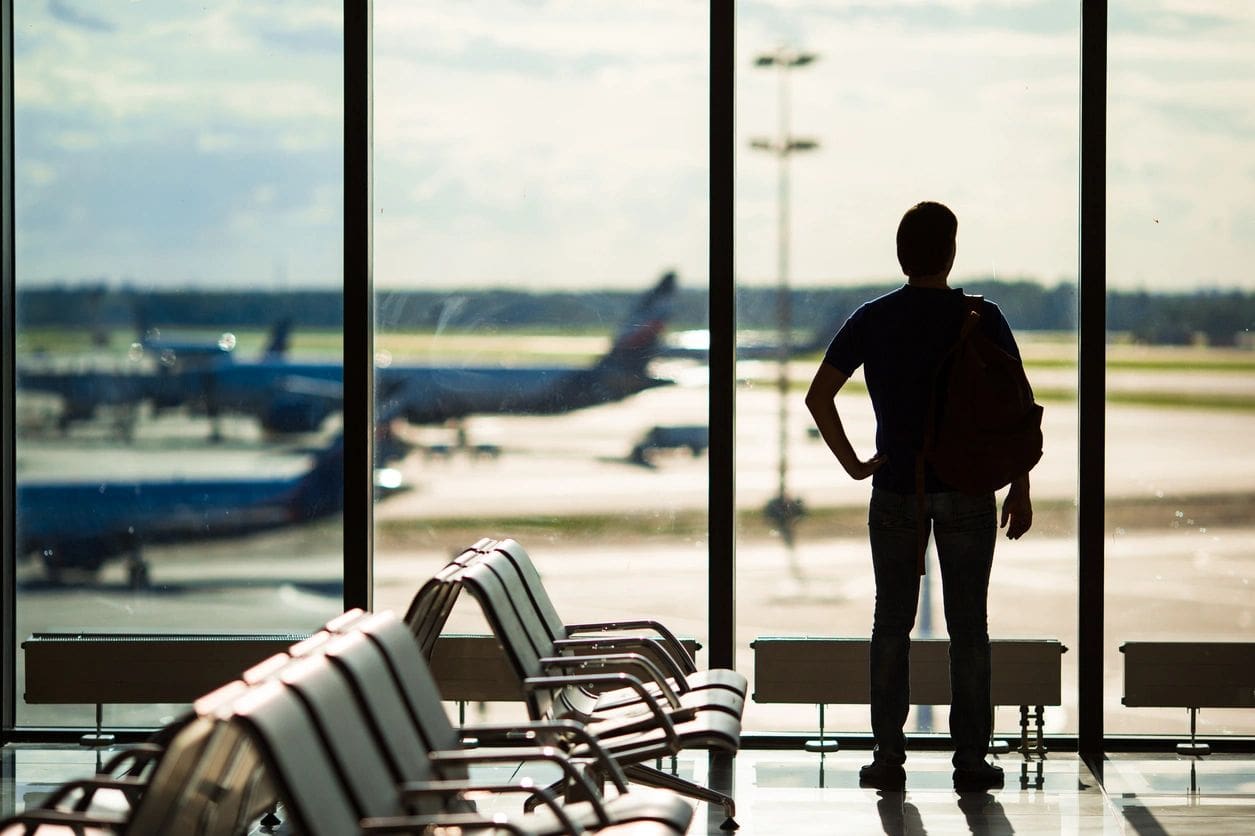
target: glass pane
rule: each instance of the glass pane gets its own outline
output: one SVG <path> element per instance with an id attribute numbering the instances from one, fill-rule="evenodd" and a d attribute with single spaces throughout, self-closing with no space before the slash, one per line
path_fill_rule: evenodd
<path id="1" fill-rule="evenodd" d="M 870 483 L 850 479 L 818 436 L 802 398 L 835 332 L 857 307 L 904 284 L 895 249 L 896 229 L 906 209 L 923 200 L 941 201 L 958 215 L 957 252 L 948 284 L 997 302 L 1014 332 L 1039 402 L 1044 404 L 1045 456 L 1031 475 L 1036 523 L 1023 540 L 998 539 L 989 592 L 989 627 L 992 638 L 1049 638 L 1075 645 L 1076 344 L 1075 309 L 1079 73 L 1078 4 L 1013 5 L 976 2 L 938 5 L 896 3 L 818 8 L 791 3 L 787 13 L 746 3 L 738 9 L 737 259 L 739 288 L 738 439 L 738 667 L 754 670 L 753 640 L 766 636 L 870 638 L 875 588 L 867 529 Z M 876 451 L 875 419 L 860 367 L 835 399 L 853 448 L 866 459 Z M 748 730 L 815 731 L 818 721 L 816 705 L 752 702 L 744 715 Z M 937 559 L 931 547 L 913 637 L 946 637 Z M 1045 707 L 1047 733 L 1075 731 L 1075 655 L 1062 656 L 1062 705 Z M 866 704 L 827 706 L 827 730 L 866 732 L 870 727 Z M 946 710 L 912 708 L 907 732 L 947 732 Z M 1019 735 L 1019 707 L 999 708 L 995 726 L 1002 735 Z M 784 375 L 774 348 L 784 336 L 790 349 Z M 781 314 L 781 287 L 790 303 Z"/>
<path id="2" fill-rule="evenodd" d="M 1253 209 L 1255 130 L 1249 111 L 1255 88 L 1255 16 L 1249 4 L 1235 1 L 1149 10 L 1141 3 L 1115 2 L 1110 5 L 1109 68 L 1107 446 L 1106 473 L 1106 728 L 1109 733 L 1189 734 L 1185 708 L 1144 704 L 1146 697 L 1126 691 L 1125 660 L 1120 648 L 1127 642 L 1249 642 L 1255 622 L 1254 576 L 1249 559 L 1255 477 L 1245 456 L 1255 399 L 1255 356 L 1250 332 L 1255 319 Z M 1255 734 L 1255 715 L 1249 710 L 1204 710 L 1197 719 L 1200 734 Z M 1196 682 L 1197 673 L 1169 669 L 1175 683 Z M 1129 708 L 1116 698 L 1128 695 Z"/>
<path id="3" fill-rule="evenodd" d="M 404 611 L 419 585 L 455 553 L 482 537 L 517 539 L 535 560 L 563 618 L 569 622 L 651 616 L 705 643 L 707 372 L 698 362 L 659 356 L 676 332 L 704 328 L 706 310 L 708 23 L 701 4 L 586 2 L 453 4 L 388 1 L 374 4 L 375 268 L 378 438 L 391 447 L 385 477 L 402 488 L 376 504 L 375 607 Z M 483 633 L 484 625 L 458 612 L 449 630 Z"/>
<path id="4" fill-rule="evenodd" d="M 336 448 L 341 364 L 342 25 L 339 2 L 313 0 L 297 4 L 203 3 L 15 4 L 15 71 L 18 425 L 18 640 L 43 632 L 104 633 L 302 632 L 313 629 L 342 608 L 341 522 L 343 464 Z M 74 725 L 94 722 L 90 706 L 20 704 L 16 720 L 22 725 Z M 105 724 L 155 725 L 172 717 L 178 705 L 107 706 Z"/>

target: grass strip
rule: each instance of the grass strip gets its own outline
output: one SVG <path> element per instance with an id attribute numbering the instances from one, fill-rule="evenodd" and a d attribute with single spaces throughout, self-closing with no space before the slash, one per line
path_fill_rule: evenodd
<path id="1" fill-rule="evenodd" d="M 703 542 L 707 536 L 708 514 L 701 509 L 671 511 L 522 516 L 479 516 L 397 519 L 378 522 L 375 531 L 375 544 L 382 549 L 424 548 L 436 543 L 471 543 L 482 537 L 515 538 L 530 548 L 551 544 L 637 543 L 662 542 Z M 1202 531 L 1229 526 L 1247 527 L 1255 514 L 1255 493 L 1111 498 L 1106 504 L 1105 528 L 1114 534 L 1154 531 Z M 797 525 L 796 534 L 799 540 L 866 536 L 867 507 L 863 504 L 811 507 Z M 1067 537 L 1075 534 L 1077 509 L 1073 501 L 1064 499 L 1034 501 L 1034 529 L 1046 536 Z M 743 541 L 758 541 L 780 537 L 761 509 L 743 508 L 736 512 L 737 537 Z"/>

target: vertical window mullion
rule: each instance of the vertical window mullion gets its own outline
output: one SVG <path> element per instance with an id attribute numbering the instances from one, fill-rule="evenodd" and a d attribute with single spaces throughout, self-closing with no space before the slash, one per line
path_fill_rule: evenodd
<path id="1" fill-rule="evenodd" d="M 710 25 L 709 228 L 709 436 L 710 440 L 708 525 L 709 569 L 709 662 L 712 667 L 734 667 L 735 645 L 735 492 L 734 474 L 735 378 L 735 287 L 733 241 L 734 159 L 735 0 L 712 0 Z"/>
<path id="2" fill-rule="evenodd" d="M 0 530 L 3 536 L 0 578 L 0 641 L 4 646 L 0 654 L 0 742 L 7 742 L 9 732 L 15 725 L 16 620 L 15 605 L 16 522 L 15 517 L 16 476 L 15 465 L 15 260 L 13 104 L 13 0 L 0 0 L 0 16 L 4 41 L 0 87 L 0 198 L 3 202 L 0 253 L 0 308 L 3 318 L 0 328 L 0 462 L 3 501 L 0 510 Z"/>
<path id="3" fill-rule="evenodd" d="M 344 607 L 370 608 L 373 522 L 373 430 L 374 396 L 370 151 L 371 147 L 371 43 L 372 3 L 368 0 L 345 0 L 343 7 L 344 48 L 343 297 L 343 421 L 345 478 L 344 482 L 343 559 Z"/>
<path id="4" fill-rule="evenodd" d="M 1100 760 L 1103 747 L 1104 529 L 1105 490 L 1106 201 L 1107 0 L 1082 0 L 1081 17 L 1080 223 L 1078 365 L 1079 448 L 1078 453 L 1078 645 L 1078 749 L 1092 765 Z"/>

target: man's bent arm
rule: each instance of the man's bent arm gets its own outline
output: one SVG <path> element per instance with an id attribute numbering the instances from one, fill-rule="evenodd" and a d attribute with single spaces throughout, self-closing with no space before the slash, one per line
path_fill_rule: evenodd
<path id="1" fill-rule="evenodd" d="M 845 431 L 835 404 L 835 396 L 847 380 L 849 376 L 825 362 L 820 364 L 805 398 L 806 404 L 824 441 L 837 459 L 852 478 L 861 480 L 871 475 L 880 467 L 884 460 L 879 453 L 866 461 L 862 461 L 854 450 Z"/>

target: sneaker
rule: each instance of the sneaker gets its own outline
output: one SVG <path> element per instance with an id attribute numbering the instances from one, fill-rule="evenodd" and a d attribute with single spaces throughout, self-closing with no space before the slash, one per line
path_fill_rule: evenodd
<path id="1" fill-rule="evenodd" d="M 901 765 L 884 762 L 874 762 L 862 767 L 859 771 L 859 787 L 872 788 L 889 791 L 902 791 L 905 786 L 905 771 Z"/>
<path id="2" fill-rule="evenodd" d="M 1003 771 L 1000 767 L 981 761 L 978 766 L 955 768 L 953 775 L 954 789 L 959 792 L 969 792 L 982 791 L 995 788 L 1002 788 L 1004 784 L 1004 776 Z"/>

